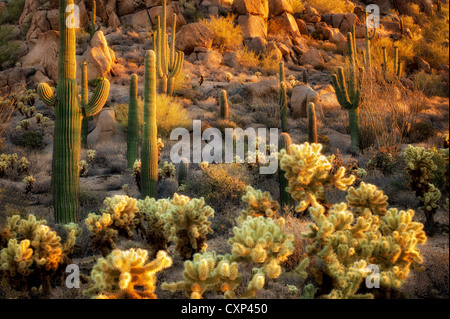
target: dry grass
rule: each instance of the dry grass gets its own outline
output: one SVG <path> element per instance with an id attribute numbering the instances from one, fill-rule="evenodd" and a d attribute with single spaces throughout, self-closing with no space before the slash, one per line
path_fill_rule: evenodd
<path id="1" fill-rule="evenodd" d="M 302 1 L 305 3 L 316 9 L 321 13 L 323 14 L 330 13 L 346 13 L 353 12 L 354 6 L 354 4 L 349 1 L 341 0 L 309 0 L 307 1 Z"/>
<path id="2" fill-rule="evenodd" d="M 278 72 L 279 62 L 276 57 L 274 51 L 267 51 L 260 55 L 256 55 L 256 54 L 248 49 L 248 47 L 244 46 L 237 51 L 239 58 L 240 63 L 245 66 L 253 70 L 262 72 L 268 75 L 272 75 Z"/>
<path id="3" fill-rule="evenodd" d="M 244 40 L 241 28 L 237 25 L 234 24 L 235 15 L 229 15 L 226 17 L 217 17 L 212 15 L 207 19 L 201 19 L 200 22 L 210 28 L 214 33 L 213 46 L 217 47 L 220 51 L 224 52 L 228 50 L 234 50 L 237 48 L 242 46 Z"/>

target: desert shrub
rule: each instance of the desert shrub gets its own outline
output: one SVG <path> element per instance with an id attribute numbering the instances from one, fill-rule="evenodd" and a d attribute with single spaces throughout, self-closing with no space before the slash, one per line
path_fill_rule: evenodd
<path id="1" fill-rule="evenodd" d="M 25 0 L 13 0 L 8 2 L 6 2 L 6 6 L 3 9 L 0 19 L 0 24 L 11 23 L 17 23 L 21 14 L 22 14 L 24 8 L 25 2 Z"/>
<path id="2" fill-rule="evenodd" d="M 323 14 L 330 13 L 346 13 L 353 12 L 354 6 L 350 1 L 340 0 L 311 0 L 305 1 L 307 0 L 303 1 L 303 2 L 318 10 L 319 12 Z"/>
<path id="3" fill-rule="evenodd" d="M 185 186 L 182 187 L 182 191 L 192 197 L 201 198 L 199 197 L 204 197 L 207 204 L 218 210 L 222 209 L 227 206 L 225 205 L 232 204 L 238 205 L 241 197 L 245 191 L 246 185 L 250 184 L 250 180 L 244 167 L 238 164 L 209 164 L 202 172 L 200 175 L 194 175 L 185 181 Z"/>
<path id="4" fill-rule="evenodd" d="M 449 93 L 448 88 L 448 76 L 447 79 L 440 75 L 435 72 L 429 73 L 423 72 L 425 71 L 421 71 L 414 75 L 414 79 L 413 81 L 416 88 L 424 93 L 426 96 L 431 97 L 435 96 L 448 97 Z"/>
<path id="5" fill-rule="evenodd" d="M 42 149 L 44 145 L 43 141 L 43 137 L 41 133 L 40 132 L 32 131 L 25 131 L 20 135 L 12 139 L 13 144 L 14 144 L 21 147 L 32 150 L 37 150 Z"/>
<path id="6" fill-rule="evenodd" d="M 14 104 L 12 100 L 6 97 L 0 97 L 0 150 L 2 149 L 3 143 L 3 136 L 5 132 L 11 117 L 14 111 Z"/>
<path id="7" fill-rule="evenodd" d="M 17 41 L 12 40 L 11 37 L 13 30 L 13 26 L 7 25 L 1 25 L 0 28 L 0 65 L 9 60 L 11 64 L 15 64 L 18 61 L 19 57 L 17 53 L 21 45 L 21 43 Z"/>
<path id="8" fill-rule="evenodd" d="M 425 122 L 419 122 L 412 125 L 409 133 L 411 141 L 416 142 L 421 142 L 426 141 L 432 137 L 436 136 L 436 131 L 432 124 Z"/>
<path id="9" fill-rule="evenodd" d="M 237 51 L 239 58 L 240 63 L 245 66 L 253 70 L 262 72 L 269 75 L 277 73 L 279 69 L 279 62 L 276 58 L 275 53 L 272 51 L 267 50 L 263 54 L 258 55 L 253 52 L 249 50 L 247 46 L 244 46 Z"/>
<path id="10" fill-rule="evenodd" d="M 302 13 L 304 11 L 305 7 L 305 5 L 303 1 L 301 0 L 293 0 L 291 1 L 293 12 L 294 13 Z"/>
<path id="11" fill-rule="evenodd" d="M 370 159 L 367 164 L 367 168 L 370 170 L 376 169 L 380 171 L 385 175 L 390 175 L 395 172 L 398 160 L 398 153 L 392 151 L 387 148 L 382 147 L 375 150 L 370 150 L 369 155 Z"/>
<path id="12" fill-rule="evenodd" d="M 177 98 L 165 95 L 157 95 L 157 118 L 158 134 L 161 136 L 168 136 L 174 128 L 183 127 L 187 127 L 190 123 L 187 112 L 183 107 Z M 116 118 L 122 129 L 126 132 L 128 123 L 128 103 L 119 104 L 114 107 Z M 143 101 L 140 97 L 138 101 L 139 115 L 139 131 L 142 132 L 143 122 Z"/>
<path id="13" fill-rule="evenodd" d="M 233 49 L 234 50 L 237 48 L 242 46 L 243 42 L 243 36 L 242 31 L 239 25 L 236 26 L 233 21 L 234 21 L 235 17 L 234 15 L 229 15 L 226 17 L 217 17 L 211 15 L 208 20 L 203 19 L 199 22 L 209 27 L 213 31 L 214 35 L 213 46 L 215 46 L 222 52 Z"/>

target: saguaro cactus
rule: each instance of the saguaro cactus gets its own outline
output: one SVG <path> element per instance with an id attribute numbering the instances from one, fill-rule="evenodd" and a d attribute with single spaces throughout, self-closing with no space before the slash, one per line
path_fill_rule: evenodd
<path id="1" fill-rule="evenodd" d="M 365 48 L 364 65 L 367 69 L 371 67 L 371 40 L 373 40 L 376 35 L 376 29 L 377 28 L 373 27 L 373 32 L 371 36 L 369 30 L 367 16 L 365 19 Z"/>
<path id="2" fill-rule="evenodd" d="M 223 119 L 227 119 L 229 115 L 229 107 L 226 90 L 221 90 L 220 92 L 219 99 L 220 113 L 220 117 Z"/>
<path id="3" fill-rule="evenodd" d="M 280 194 L 280 199 L 281 207 L 283 207 L 287 205 L 294 205 L 294 202 L 290 194 L 286 190 L 287 185 L 288 187 L 288 181 L 285 176 L 285 172 L 279 168 L 279 172 Z M 284 148 L 288 154 L 289 152 L 289 148 L 292 143 L 291 136 L 287 133 L 282 133 L 279 137 L 278 144 L 279 151 L 280 151 Z"/>
<path id="4" fill-rule="evenodd" d="M 399 58 L 398 47 L 394 47 L 394 54 L 393 69 L 394 77 L 399 77 L 401 74 L 401 68 L 402 66 L 401 61 L 399 64 Z M 388 79 L 387 71 L 388 65 L 388 60 L 387 56 L 386 47 L 382 47 L 383 57 L 383 63 L 382 67 L 383 71 L 383 74 L 386 80 Z"/>
<path id="5" fill-rule="evenodd" d="M 89 101 L 88 100 L 88 90 L 87 69 L 87 63 L 84 61 L 81 65 L 82 74 L 81 77 L 81 98 L 80 102 L 82 107 L 85 107 Z M 87 145 L 88 125 L 89 119 L 88 117 L 83 117 L 82 121 L 81 134 L 81 146 L 86 149 Z"/>
<path id="6" fill-rule="evenodd" d="M 139 130 L 138 117 L 139 115 L 137 93 L 138 93 L 138 76 L 135 74 L 131 74 L 131 79 L 129 97 L 128 119 L 127 136 L 127 153 L 128 167 L 132 168 L 137 158 L 138 152 L 138 144 Z"/>
<path id="7" fill-rule="evenodd" d="M 360 141 L 359 123 L 358 114 L 358 110 L 361 100 L 361 79 L 356 64 L 356 53 L 354 49 L 353 35 L 349 32 L 347 35 L 349 58 L 349 70 L 348 81 L 345 79 L 343 67 L 339 67 L 336 74 L 332 74 L 332 81 L 338 101 L 342 108 L 347 109 L 349 116 L 349 121 L 352 147 L 352 151 L 355 152 L 359 151 Z"/>
<path id="8" fill-rule="evenodd" d="M 184 180 L 186 180 L 189 168 L 189 163 L 188 159 L 184 158 L 183 158 L 179 164 L 178 180 L 178 184 L 180 185 L 186 181 Z"/>
<path id="9" fill-rule="evenodd" d="M 160 82 L 159 83 L 159 93 L 169 94 L 169 95 L 173 94 L 174 78 L 178 75 L 182 68 L 184 60 L 184 53 L 179 51 L 175 53 L 175 44 L 176 22 L 176 13 L 173 14 L 173 20 L 171 45 L 169 48 L 168 37 L 166 30 L 166 0 L 163 0 L 162 7 L 162 14 L 157 19 L 157 28 L 153 38 L 156 55 L 156 59 L 157 71 Z"/>
<path id="10" fill-rule="evenodd" d="M 287 95 L 285 82 L 281 82 L 280 85 L 280 95 L 279 100 L 280 112 L 281 122 L 282 132 L 287 132 L 288 128 L 287 117 L 288 108 L 287 110 Z"/>
<path id="11" fill-rule="evenodd" d="M 285 62 L 281 61 L 279 63 L 279 80 L 280 84 L 281 82 L 285 82 L 285 74 L 284 63 Z"/>
<path id="12" fill-rule="evenodd" d="M 141 152 L 141 194 L 144 199 L 147 196 L 154 198 L 156 198 L 157 192 L 158 170 L 158 144 L 157 135 L 156 112 L 156 57 L 154 51 L 150 50 L 146 52 L 145 59 L 145 72 L 144 95 L 144 115 L 143 138 Z"/>
<path id="13" fill-rule="evenodd" d="M 97 28 L 96 25 L 96 1 L 92 1 L 92 11 L 91 20 L 87 28 L 90 35 L 91 40 L 92 39 L 96 31 L 100 30 L 100 24 Z"/>
<path id="14" fill-rule="evenodd" d="M 316 118 L 315 107 L 314 103 L 310 102 L 307 107 L 308 121 L 308 142 L 311 143 L 318 143 L 317 128 L 317 123 Z"/>
<path id="15" fill-rule="evenodd" d="M 52 173 L 51 188 L 56 222 L 61 223 L 77 222 L 79 206 L 78 200 L 79 190 L 79 178 L 78 165 L 80 160 L 81 138 L 81 122 L 83 117 L 93 116 L 101 110 L 107 99 L 110 85 L 109 81 L 105 77 L 101 79 L 94 94 L 86 105 L 82 106 L 79 100 L 76 78 L 76 41 L 75 28 L 67 25 L 66 20 L 73 12 L 66 12 L 66 8 L 73 6 L 75 0 L 59 0 L 59 24 L 60 28 L 59 49 L 59 71 L 56 97 L 47 83 L 41 83 L 38 87 L 38 93 L 43 102 L 51 106 L 55 106 L 55 124 L 52 166 Z"/>

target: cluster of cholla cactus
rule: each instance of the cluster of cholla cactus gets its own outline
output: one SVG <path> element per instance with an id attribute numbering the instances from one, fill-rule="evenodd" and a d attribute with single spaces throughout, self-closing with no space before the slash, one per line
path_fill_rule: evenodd
<path id="1" fill-rule="evenodd" d="M 431 183 L 431 180 L 435 171 L 437 170 L 437 166 L 433 160 L 435 153 L 432 149 L 426 149 L 423 147 L 416 147 L 409 145 L 403 154 L 406 165 L 405 171 L 409 175 L 410 181 L 409 186 L 415 193 L 421 204 L 420 210 L 425 214 L 426 220 L 425 226 L 428 233 L 432 235 L 435 229 L 434 216 L 440 207 L 437 203 L 441 197 L 441 192 L 436 186 Z M 448 160 L 449 148 L 440 150 L 442 155 L 446 160 L 447 171 L 448 169 Z"/>
<path id="2" fill-rule="evenodd" d="M 6 226 L 0 234 L 0 276 L 7 281 L 10 286 L 16 289 L 33 293 L 48 295 L 51 291 L 52 286 L 58 284 L 64 274 L 66 266 L 71 263 L 70 257 L 74 250 L 76 240 L 81 233 L 81 229 L 77 225 L 72 223 L 65 226 L 67 234 L 66 241 L 62 242 L 61 237 L 47 226 L 45 220 L 37 220 L 33 214 L 29 214 L 27 219 L 23 219 L 18 215 L 14 215 L 8 218 Z"/>
<path id="3" fill-rule="evenodd" d="M 164 269 L 169 268 L 172 264 L 172 260 L 165 251 L 159 251 L 154 260 L 148 262 L 148 251 L 141 249 L 131 249 L 126 251 L 116 250 L 112 251 L 106 258 L 100 258 L 94 266 L 91 272 L 90 279 L 91 286 L 83 292 L 85 295 L 100 299 L 156 299 L 157 297 L 155 293 L 157 273 Z"/>
<path id="4" fill-rule="evenodd" d="M 325 195 L 325 190 L 327 186 L 332 185 L 341 190 L 345 190 L 355 181 L 355 176 L 351 175 L 346 177 L 346 171 L 344 167 L 340 167 L 335 174 L 330 173 L 333 167 L 331 161 L 321 154 L 322 144 L 310 144 L 306 142 L 300 145 L 292 144 L 289 148 L 289 154 L 284 148 L 280 152 L 280 168 L 285 172 L 285 176 L 288 182 L 286 189 L 299 204 L 295 207 L 297 212 L 303 212 L 310 206 L 317 207 L 322 204 L 328 204 Z"/>
<path id="5" fill-rule="evenodd" d="M 173 15 L 173 21 L 171 43 L 169 47 L 169 41 L 166 29 L 167 22 L 166 9 L 166 0 L 162 0 L 162 9 L 161 16 L 158 16 L 157 21 L 157 26 L 156 31 L 153 36 L 154 46 L 156 53 L 156 58 L 157 72 L 160 83 L 159 86 L 159 93 L 172 95 L 173 93 L 175 77 L 179 74 L 182 68 L 184 60 L 184 52 L 175 52 L 176 17 L 175 12 Z"/>
<path id="6" fill-rule="evenodd" d="M 214 211 L 210 206 L 206 205 L 204 199 L 190 198 L 186 196 L 175 193 L 170 202 L 172 206 L 167 212 L 165 219 L 165 228 L 169 236 L 170 240 L 176 243 L 176 250 L 184 260 L 189 259 L 196 253 L 206 250 L 206 238 L 207 234 L 214 233 L 210 227 L 211 222 L 209 219 L 214 216 Z"/>
<path id="7" fill-rule="evenodd" d="M 94 163 L 96 155 L 96 151 L 94 150 L 87 150 L 87 155 L 88 161 L 92 166 Z"/>
<path id="8" fill-rule="evenodd" d="M 29 120 L 25 119 L 20 121 L 18 126 L 16 126 L 16 130 L 21 131 L 28 131 L 31 126 L 31 124 Z"/>
<path id="9" fill-rule="evenodd" d="M 342 108 L 348 110 L 352 152 L 357 152 L 360 147 L 359 110 L 358 112 L 361 101 L 361 93 L 362 73 L 357 64 L 357 54 L 355 42 L 354 33 L 349 32 L 347 35 L 349 66 L 348 75 L 348 79 L 345 78 L 343 67 L 338 67 L 336 74 L 332 74 L 332 82 L 338 101 Z"/>
<path id="10" fill-rule="evenodd" d="M 282 271 L 281 264 L 288 259 L 294 249 L 293 241 L 294 237 L 283 232 L 281 228 L 285 222 L 283 218 L 276 219 L 261 217 L 248 217 L 243 223 L 241 227 L 236 227 L 233 229 L 234 235 L 228 242 L 231 247 L 232 255 L 231 260 L 239 262 L 242 261 L 256 265 L 258 267 L 253 269 L 253 274 L 246 291 L 241 297 L 250 298 L 255 296 L 257 291 L 263 288 L 266 278 L 275 279 L 279 277 Z"/>
<path id="11" fill-rule="evenodd" d="M 31 175 L 27 175 L 29 176 L 24 177 L 23 181 L 25 185 L 25 193 L 27 194 L 31 192 L 33 188 L 35 182 L 35 178 Z"/>
<path id="12" fill-rule="evenodd" d="M 88 171 L 88 164 L 86 160 L 80 160 L 79 167 L 79 176 L 84 177 L 87 175 Z"/>
<path id="13" fill-rule="evenodd" d="M 122 195 L 117 195 L 113 197 L 107 197 L 104 201 L 105 208 L 100 210 L 100 214 L 89 214 L 85 222 L 91 234 L 91 238 L 96 249 L 100 249 L 103 256 L 105 256 L 110 250 L 116 248 L 115 244 L 119 235 L 129 239 L 133 237 L 133 231 L 136 226 L 136 214 L 138 211 L 136 199 Z"/>
<path id="14" fill-rule="evenodd" d="M 5 175 L 8 169 L 14 169 L 15 167 L 18 163 L 18 155 L 15 153 L 11 154 L 1 154 L 0 157 L 0 177 Z"/>
<path id="15" fill-rule="evenodd" d="M 418 246 L 426 242 L 426 236 L 423 230 L 423 223 L 413 222 L 414 210 L 400 211 L 395 208 L 388 209 L 387 197 L 373 185 L 362 183 L 358 189 L 350 188 L 347 197 L 347 203 L 343 202 L 335 205 L 328 209 L 321 205 L 309 209 L 313 221 L 309 226 L 309 231 L 301 235 L 313 242 L 307 249 L 308 256 L 316 260 L 311 266 L 310 272 L 314 275 L 315 281 L 321 289 L 321 297 L 345 299 L 356 298 L 374 298 L 361 283 L 372 273 L 373 267 L 377 267 L 377 278 L 381 288 L 392 289 L 398 289 L 405 281 L 412 266 L 419 264 L 423 261 Z"/>
<path id="16" fill-rule="evenodd" d="M 193 256 L 193 260 L 185 261 L 183 276 L 183 280 L 172 283 L 163 282 L 162 289 L 172 291 L 170 292 L 181 291 L 185 292 L 186 296 L 191 299 L 202 299 L 203 295 L 206 291 L 213 291 L 217 293 L 224 293 L 226 297 L 231 297 L 235 295 L 234 290 L 238 288 L 241 282 L 241 275 L 238 268 L 238 263 L 229 260 L 229 256 L 218 255 L 214 252 L 207 252 L 203 253 L 198 253 Z"/>
<path id="17" fill-rule="evenodd" d="M 165 160 L 161 168 L 159 168 L 158 175 L 158 179 L 160 180 L 166 178 L 174 178 L 176 174 L 176 169 L 173 163 L 170 163 L 166 161 Z"/>
<path id="18" fill-rule="evenodd" d="M 95 92 L 87 103 L 82 103 L 79 97 L 76 81 L 76 29 L 69 27 L 64 23 L 60 23 L 58 82 L 56 95 L 47 83 L 41 83 L 38 87 L 37 92 L 43 102 L 50 106 L 54 106 L 56 118 L 55 123 L 51 188 L 56 222 L 61 223 L 76 222 L 78 218 L 79 204 L 79 176 L 77 166 L 80 157 L 81 147 L 81 134 L 82 118 L 92 116 L 100 112 L 108 97 L 110 84 L 108 80 L 104 78 L 100 79 Z M 74 0 L 61 0 L 59 8 L 60 21 L 65 21 L 71 13 L 66 11 L 66 7 L 74 5 Z"/>
<path id="19" fill-rule="evenodd" d="M 166 250 L 168 245 L 169 241 L 165 227 L 165 217 L 168 211 L 172 206 L 169 199 L 161 199 L 157 200 L 147 197 L 143 200 L 138 200 L 137 205 L 139 210 L 136 216 L 137 216 L 136 229 L 152 248 L 154 253 L 160 250 Z"/>
<path id="20" fill-rule="evenodd" d="M 16 93 L 14 92 L 10 94 L 10 99 L 13 103 L 21 115 L 26 117 L 27 118 L 31 118 L 34 114 L 36 110 L 34 106 L 34 105 L 36 98 L 36 91 L 32 89 L 30 89 L 25 91 Z"/>
<path id="21" fill-rule="evenodd" d="M 279 202 L 274 200 L 269 192 L 263 192 L 260 190 L 255 189 L 251 186 L 247 186 L 246 193 L 242 198 L 242 201 L 246 203 L 247 207 L 241 211 L 241 215 L 238 219 L 242 222 L 244 221 L 249 217 L 255 217 L 276 218 L 280 207 Z"/>

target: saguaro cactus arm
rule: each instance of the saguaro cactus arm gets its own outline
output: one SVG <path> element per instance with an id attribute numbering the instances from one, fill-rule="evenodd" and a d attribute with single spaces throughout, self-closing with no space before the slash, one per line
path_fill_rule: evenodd
<path id="1" fill-rule="evenodd" d="M 98 113 L 102 109 L 106 102 L 109 94 L 110 87 L 110 83 L 108 79 L 102 78 L 99 82 L 96 90 L 86 106 L 83 109 L 83 115 L 89 117 L 94 115 Z"/>
<path id="2" fill-rule="evenodd" d="M 50 86 L 46 83 L 41 83 L 38 85 L 37 92 L 40 98 L 46 105 L 51 106 L 55 106 L 56 104 L 56 98 L 54 93 Z"/>

